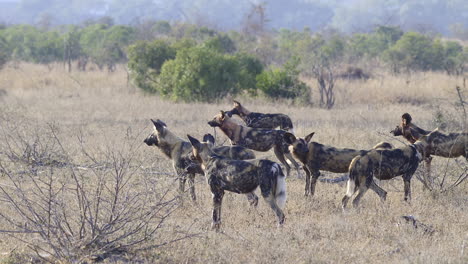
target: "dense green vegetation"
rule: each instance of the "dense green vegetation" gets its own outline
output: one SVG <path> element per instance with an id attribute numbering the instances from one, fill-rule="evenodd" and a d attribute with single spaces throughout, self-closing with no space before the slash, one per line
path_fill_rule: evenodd
<path id="1" fill-rule="evenodd" d="M 90 62 L 102 70 L 113 71 L 116 64 L 128 62 L 131 78 L 137 86 L 151 93 L 156 93 L 176 101 L 211 101 L 225 96 L 246 93 L 274 98 L 287 98 L 304 103 L 308 103 L 310 90 L 299 78 L 300 74 L 314 78 L 325 88 L 333 75 L 338 76 L 346 65 L 362 65 L 370 63 L 374 66 L 385 67 L 395 74 L 417 71 L 444 71 L 450 74 L 462 74 L 468 61 L 468 49 L 458 42 L 413 32 L 405 32 L 397 27 L 377 26 L 372 33 L 345 35 L 331 31 L 318 33 L 306 28 L 301 31 L 286 30 L 270 31 L 251 25 L 251 30 L 223 32 L 190 24 L 172 24 L 165 21 L 156 21 L 137 26 L 113 25 L 112 19 L 104 18 L 78 26 L 66 26 L 50 29 L 26 25 L 0 26 L 0 67 L 9 60 L 30 62 L 43 64 L 62 63 L 72 70 L 75 61 L 79 70 L 86 70 Z"/>

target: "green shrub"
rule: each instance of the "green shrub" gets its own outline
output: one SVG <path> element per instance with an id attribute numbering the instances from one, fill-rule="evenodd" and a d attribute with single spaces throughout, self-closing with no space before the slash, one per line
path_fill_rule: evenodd
<path id="1" fill-rule="evenodd" d="M 202 46 L 198 46 L 178 51 L 175 59 L 167 61 L 162 68 L 158 84 L 155 88 L 160 94 L 175 101 L 203 101 L 207 102 L 222 98 L 228 94 L 237 94 L 240 90 L 240 65 L 234 56 L 223 54 L 209 48 Z"/>
<path id="2" fill-rule="evenodd" d="M 298 99 L 302 102 L 309 102 L 310 88 L 303 82 L 299 80 L 299 73 L 297 70 L 297 62 L 290 62 L 285 65 L 284 69 L 275 68 L 264 72 L 258 75 L 256 79 L 257 81 L 257 88 L 263 92 L 267 97 L 274 99 L 286 98 L 289 99 Z"/>
<path id="3" fill-rule="evenodd" d="M 167 42 L 162 40 L 155 40 L 157 41 L 149 42 L 143 41 L 135 43 L 128 48 L 128 66 L 131 71 L 131 76 L 137 86 L 147 91 L 154 92 L 157 79 L 163 65 L 167 61 L 175 58 L 176 54 L 176 49 Z"/>

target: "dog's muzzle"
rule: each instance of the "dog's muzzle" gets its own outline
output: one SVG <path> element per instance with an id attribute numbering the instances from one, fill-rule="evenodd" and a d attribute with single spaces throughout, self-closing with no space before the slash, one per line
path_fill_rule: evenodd
<path id="1" fill-rule="evenodd" d="M 212 127 L 215 127 L 220 126 L 217 122 L 213 121 L 209 121 L 208 124 L 209 125 Z"/>

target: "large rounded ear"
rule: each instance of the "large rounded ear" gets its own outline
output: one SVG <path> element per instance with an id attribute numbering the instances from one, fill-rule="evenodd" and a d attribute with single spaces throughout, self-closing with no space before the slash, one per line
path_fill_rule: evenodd
<path id="1" fill-rule="evenodd" d="M 240 107 L 241 105 L 241 103 L 235 100 L 233 100 L 234 106 L 235 107 Z"/>
<path id="2" fill-rule="evenodd" d="M 151 120 L 156 130 L 160 133 L 162 133 L 163 129 L 164 129 L 164 125 L 159 122 L 161 120 L 154 121 L 152 118 Z"/>
<path id="3" fill-rule="evenodd" d="M 162 126 L 167 127 L 167 126 L 162 120 L 158 119 L 157 120 L 156 122 L 160 123 Z"/>
<path id="4" fill-rule="evenodd" d="M 311 133 L 305 137 L 305 141 L 308 143 L 309 143 L 311 139 L 315 133 L 316 132 L 313 132 Z"/>
<path id="5" fill-rule="evenodd" d="M 222 119 L 224 119 L 226 117 L 226 113 L 222 110 L 220 110 L 221 118 Z"/>
<path id="6" fill-rule="evenodd" d="M 204 135 L 203 138 L 203 142 L 212 144 L 213 146 L 215 142 L 215 140 L 214 136 L 208 133 Z"/>
<path id="7" fill-rule="evenodd" d="M 284 137 L 285 142 L 290 145 L 292 145 L 296 140 L 296 138 L 292 133 L 286 132 L 283 137 Z"/>
<path id="8" fill-rule="evenodd" d="M 407 125 L 411 123 L 412 119 L 411 115 L 408 113 L 404 113 L 402 116 L 402 123 L 403 121 L 404 125 Z"/>
<path id="9" fill-rule="evenodd" d="M 200 150 L 200 147 L 201 143 L 196 139 L 194 138 L 189 135 L 187 135 L 188 138 L 191 144 L 194 148 L 198 150 L 199 148 Z"/>

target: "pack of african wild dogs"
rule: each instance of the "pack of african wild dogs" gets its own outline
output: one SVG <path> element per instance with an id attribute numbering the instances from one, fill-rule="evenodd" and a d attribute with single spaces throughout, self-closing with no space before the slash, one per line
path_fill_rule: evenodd
<path id="1" fill-rule="evenodd" d="M 401 124 L 390 132 L 395 136 L 403 136 L 410 144 L 396 149 L 389 143 L 383 142 L 377 143 L 371 150 L 365 149 L 336 148 L 312 141 L 313 132 L 301 138 L 295 135 L 291 119 L 285 114 L 252 112 L 235 100 L 233 110 L 219 112 L 207 125 L 219 128 L 230 140 L 231 146 L 217 146 L 213 135 L 207 134 L 200 140 L 188 135 L 180 136 L 173 134 L 163 120 L 151 120 L 155 129 L 144 141 L 147 145 L 158 147 L 163 154 L 172 161 L 174 169 L 179 179 L 179 192 L 184 193 L 187 179 L 192 200 L 196 200 L 194 179 L 196 174 L 204 174 L 213 196 L 212 229 L 220 230 L 222 201 L 225 191 L 246 195 L 248 201 L 253 207 L 259 203 L 255 191 L 259 186 L 261 194 L 277 216 L 278 225 L 283 225 L 285 218 L 283 210 L 287 195 L 286 179 L 291 173 L 291 164 L 300 176 L 301 166 L 305 173 L 305 196 L 314 195 L 315 186 L 321 170 L 336 173 L 348 173 L 349 177 L 344 196 L 341 202 L 344 211 L 350 198 L 354 196 L 353 206 L 357 207 L 361 198 L 368 189 L 374 190 L 383 202 L 386 198 L 387 192 L 377 185 L 374 179 L 387 180 L 402 175 L 404 184 L 404 201 L 411 200 L 410 180 L 422 161 L 426 162 L 427 170 L 424 174 L 425 180 L 429 178 L 432 156 L 451 158 L 463 156 L 468 160 L 468 133 L 442 133 L 437 129 L 430 131 L 418 127 L 412 121 L 412 117 L 407 113 L 403 114 Z M 254 151 L 266 152 L 272 149 L 281 165 L 268 159 L 256 159 Z M 241 125 L 234 119 L 234 114 L 241 118 L 245 125 Z"/>

